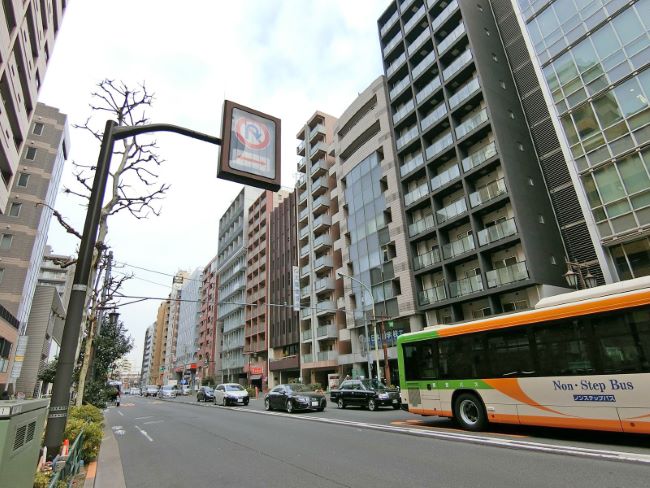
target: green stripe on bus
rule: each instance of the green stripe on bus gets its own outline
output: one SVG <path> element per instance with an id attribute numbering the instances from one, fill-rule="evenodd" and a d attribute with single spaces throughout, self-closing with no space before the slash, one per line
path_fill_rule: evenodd
<path id="1" fill-rule="evenodd" d="M 431 385 L 431 388 L 441 390 L 472 389 L 493 389 L 493 387 L 489 385 L 482 380 L 470 379 L 472 380 L 443 380 L 421 381 L 407 381 L 405 384 L 407 389 L 419 389 L 424 390 L 428 389 L 428 385 Z"/>

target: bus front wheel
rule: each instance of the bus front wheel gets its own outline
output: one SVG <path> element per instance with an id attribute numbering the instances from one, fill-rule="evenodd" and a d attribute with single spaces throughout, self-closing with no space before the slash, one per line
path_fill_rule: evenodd
<path id="1" fill-rule="evenodd" d="M 454 405 L 454 417 L 464 429 L 472 431 L 479 431 L 484 430 L 488 422 L 484 407 L 482 402 L 476 395 L 469 393 L 464 393 L 459 395 Z"/>

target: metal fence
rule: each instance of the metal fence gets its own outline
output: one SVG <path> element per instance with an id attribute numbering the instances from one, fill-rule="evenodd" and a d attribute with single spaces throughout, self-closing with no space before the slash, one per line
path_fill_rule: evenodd
<path id="1" fill-rule="evenodd" d="M 52 476 L 48 488 L 55 488 L 59 481 L 66 481 L 69 488 L 71 485 L 72 477 L 78 473 L 79 469 L 83 462 L 81 454 L 84 434 L 82 430 L 76 438 L 71 448 L 67 459 L 63 467 Z"/>

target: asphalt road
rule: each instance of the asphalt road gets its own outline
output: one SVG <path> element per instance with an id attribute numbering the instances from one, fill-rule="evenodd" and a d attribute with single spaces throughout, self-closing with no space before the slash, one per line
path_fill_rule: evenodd
<path id="1" fill-rule="evenodd" d="M 320 413 L 264 413 L 261 401 L 254 401 L 246 408 L 227 408 L 196 404 L 192 397 L 166 401 L 125 396 L 121 407 L 107 410 L 105 419 L 117 439 L 126 487 L 299 487 L 303 488 L 393 486 L 450 488 L 469 487 L 604 487 L 647 488 L 650 477 L 650 452 L 648 439 L 634 436 L 614 437 L 616 444 L 596 444 L 581 437 L 574 440 L 566 433 L 558 439 L 534 437 L 527 431 L 495 431 L 477 436 L 458 431 L 450 422 L 428 423 L 408 413 L 388 409 L 378 412 L 350 408 L 342 411 L 331 407 Z"/>

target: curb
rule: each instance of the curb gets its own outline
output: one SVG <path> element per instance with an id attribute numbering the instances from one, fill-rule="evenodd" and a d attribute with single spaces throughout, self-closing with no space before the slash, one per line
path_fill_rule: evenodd
<path id="1" fill-rule="evenodd" d="M 89 463 L 86 469 L 86 475 L 84 483 L 82 488 L 94 488 L 96 476 L 97 466 L 97 461 L 92 461 L 94 462 Z"/>

